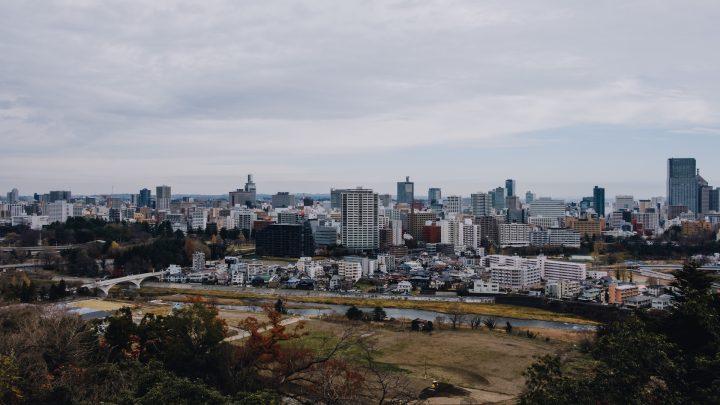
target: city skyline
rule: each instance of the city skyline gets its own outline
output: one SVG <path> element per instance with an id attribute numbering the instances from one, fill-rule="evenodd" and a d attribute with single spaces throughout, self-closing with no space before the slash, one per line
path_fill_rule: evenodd
<path id="1" fill-rule="evenodd" d="M 33 190 L 20 186 L 14 186 L 7 188 L 8 192 L 12 190 L 19 191 L 19 197 L 32 197 L 34 193 L 42 194 L 54 190 L 66 190 L 72 192 L 72 196 L 108 196 L 137 194 L 149 188 L 152 192 L 151 197 L 156 199 L 156 188 L 163 187 L 171 187 L 173 199 L 177 196 L 197 195 L 202 196 L 224 196 L 228 199 L 228 194 L 243 190 L 243 184 L 237 184 L 238 191 L 232 190 L 205 193 L 191 190 L 184 190 L 176 191 L 175 185 L 167 183 L 154 185 L 149 183 L 144 183 L 137 186 L 135 190 L 118 190 L 113 186 L 113 192 L 88 192 L 78 191 L 71 187 L 51 187 L 39 190 Z M 261 181 L 257 195 L 271 196 L 280 193 L 289 193 L 293 195 L 327 195 L 330 199 L 331 189 L 351 189 L 359 188 L 370 189 L 381 195 L 390 194 L 393 198 L 397 198 L 396 186 L 406 180 L 407 176 L 395 182 L 391 181 L 380 183 L 382 188 L 368 187 L 367 183 L 347 184 L 343 187 L 332 185 L 324 190 L 320 189 L 316 191 L 296 190 L 290 182 L 291 187 L 287 189 L 267 189 Z M 426 200 L 429 189 L 441 189 L 443 201 L 449 196 L 459 196 L 469 200 L 472 194 L 478 193 L 491 193 L 505 185 L 505 180 L 496 182 L 487 181 L 487 188 L 480 187 L 466 193 L 446 191 L 450 189 L 439 183 L 419 180 L 411 177 L 410 181 L 415 184 L 415 200 Z M 523 200 L 526 192 L 532 192 L 536 198 L 552 197 L 568 200 L 579 200 L 585 197 L 593 196 L 593 188 L 597 186 L 607 189 L 607 184 L 585 184 L 575 183 L 576 188 L 586 191 L 576 195 L 544 193 L 541 189 L 529 187 L 523 189 L 522 184 L 513 179 L 519 184 L 516 193 Z M 667 197 L 667 177 L 662 183 L 662 190 L 654 194 L 645 194 L 634 192 L 612 192 L 606 195 L 606 200 L 611 201 L 617 196 L 631 195 L 637 198 Z M 455 184 L 459 181 L 449 180 L 449 184 Z M 269 182 L 271 187 L 279 182 Z M 608 183 L 612 187 L 614 183 Z"/>
<path id="2" fill-rule="evenodd" d="M 80 193 L 128 192 L 155 184 L 171 184 L 180 193 L 220 194 L 242 183 L 243 173 L 254 172 L 269 191 L 324 192 L 330 187 L 358 185 L 392 193 L 394 182 L 408 175 L 418 180 L 417 189 L 443 184 L 446 193 L 466 195 L 502 184 L 505 178 L 517 178 L 519 190 L 566 197 L 587 195 L 587 185 L 604 184 L 610 194 L 663 195 L 664 179 L 654 173 L 662 172 L 667 156 L 695 156 L 707 178 L 720 178 L 720 167 L 711 164 L 720 145 L 720 96 L 715 45 L 720 5 L 706 3 L 680 7 L 650 7 L 644 2 L 623 2 L 621 13 L 611 4 L 432 2 L 415 3 L 315 2 L 288 7 L 257 2 L 216 2 L 204 5 L 202 14 L 188 6 L 138 2 L 119 5 L 5 2 L 0 7 L 0 50 L 4 57 L 0 86 L 0 189 L 70 188 Z M 688 27 L 680 36 L 665 27 Z"/>

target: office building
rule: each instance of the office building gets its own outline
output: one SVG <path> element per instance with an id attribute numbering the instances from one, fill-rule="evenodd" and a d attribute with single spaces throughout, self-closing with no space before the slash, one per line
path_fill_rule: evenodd
<path id="1" fill-rule="evenodd" d="M 642 213 L 646 212 L 649 210 L 655 211 L 656 210 L 656 206 L 652 204 L 652 201 L 648 199 L 640 199 L 638 202 L 638 211 Z"/>
<path id="2" fill-rule="evenodd" d="M 295 207 L 296 203 L 295 200 L 295 196 L 290 194 L 289 192 L 279 192 L 271 197 L 272 208 L 280 208 Z"/>
<path id="3" fill-rule="evenodd" d="M 667 202 L 669 206 L 684 206 L 689 210 L 696 212 L 698 205 L 698 187 L 696 161 L 694 158 L 668 158 L 667 175 Z"/>
<path id="4" fill-rule="evenodd" d="M 635 201 L 633 196 L 629 195 L 618 195 L 615 199 L 615 211 L 633 211 L 635 207 Z"/>
<path id="5" fill-rule="evenodd" d="M 443 211 L 448 217 L 450 213 L 451 214 L 457 214 L 462 212 L 462 198 L 459 196 L 453 195 L 445 198 L 443 206 Z"/>
<path id="6" fill-rule="evenodd" d="M 341 197 L 342 193 L 348 191 L 348 189 L 337 189 L 331 188 L 330 196 L 331 208 L 334 209 L 341 209 L 341 203 L 342 205 Z M 389 202 L 388 205 L 386 206 L 389 206 Z"/>
<path id="7" fill-rule="evenodd" d="M 233 229 L 237 229 L 251 231 L 253 227 L 253 223 L 257 220 L 257 214 L 253 211 L 244 206 L 239 206 L 241 207 L 236 207 L 230 210 L 229 221 L 228 228 Z"/>
<path id="8" fill-rule="evenodd" d="M 653 211 L 647 210 L 648 211 L 642 212 L 633 213 L 633 218 L 634 222 L 642 226 L 642 229 L 651 231 L 656 232 L 659 228 L 659 218 L 657 213 Z"/>
<path id="9" fill-rule="evenodd" d="M 13 188 L 10 192 L 7 193 L 7 203 L 10 204 L 14 204 L 18 202 L 19 200 L 19 192 L 17 188 Z"/>
<path id="10" fill-rule="evenodd" d="M 302 224 L 273 224 L 266 227 L 256 233 L 256 253 L 261 256 L 284 257 L 291 257 L 314 256 L 315 246 L 311 228 L 309 223 L 306 222 Z"/>
<path id="11" fill-rule="evenodd" d="M 48 202 L 51 203 L 58 201 L 68 201 L 68 203 L 71 199 L 71 192 L 69 191 L 50 191 L 48 195 Z"/>
<path id="12" fill-rule="evenodd" d="M 709 200 L 710 211 L 716 212 L 720 212 L 720 188 L 715 188 L 710 191 Z"/>
<path id="13" fill-rule="evenodd" d="M 516 181 L 513 179 L 508 179 L 505 181 L 505 185 L 506 197 L 512 197 L 516 196 Z"/>
<path id="14" fill-rule="evenodd" d="M 191 229 L 196 230 L 205 230 L 207 226 L 207 222 L 208 210 L 206 209 L 196 208 L 192 213 L 190 217 L 189 222 Z"/>
<path id="15" fill-rule="evenodd" d="M 565 202 L 562 200 L 556 200 L 542 196 L 541 198 L 535 199 L 529 204 L 530 216 L 540 216 L 552 218 L 559 218 L 565 216 Z"/>
<path id="16" fill-rule="evenodd" d="M 489 192 L 491 200 L 492 207 L 497 211 L 501 211 L 506 208 L 505 202 L 506 204 L 505 195 L 505 189 L 501 187 L 496 188 L 496 189 Z"/>
<path id="17" fill-rule="evenodd" d="M 299 212 L 295 211 L 281 211 L 277 213 L 278 217 L 277 222 L 281 224 L 301 224 L 301 217 Z"/>
<path id="18" fill-rule="evenodd" d="M 156 210 L 161 211 L 166 211 L 170 209 L 171 193 L 171 187 L 166 185 L 156 186 Z"/>
<path id="19" fill-rule="evenodd" d="M 338 244 L 337 232 L 337 228 L 333 226 L 325 225 L 318 225 L 315 229 L 314 235 L 315 243 L 318 246 L 328 247 L 329 246 L 334 246 Z"/>
<path id="20" fill-rule="evenodd" d="M 434 223 L 423 225 L 422 230 L 422 240 L 427 244 L 435 244 L 440 243 L 441 239 L 441 227 Z"/>
<path id="21" fill-rule="evenodd" d="M 593 218 L 585 218 L 565 217 L 565 226 L 570 229 L 577 231 L 580 235 L 581 238 L 586 237 L 591 239 L 601 237 L 605 226 L 605 217 Z"/>
<path id="22" fill-rule="evenodd" d="M 597 186 L 593 187 L 593 208 L 600 218 L 605 216 L 605 189 Z"/>
<path id="23" fill-rule="evenodd" d="M 51 224 L 56 222 L 60 222 L 62 223 L 66 222 L 68 218 L 73 216 L 73 205 L 64 200 L 57 200 L 57 201 L 49 203 L 46 205 L 47 210 L 46 214 L 48 217 L 48 222 Z"/>
<path id="24" fill-rule="evenodd" d="M 231 207 L 240 206 L 254 207 L 256 203 L 257 198 L 256 191 L 256 186 L 253 180 L 252 174 L 248 174 L 246 183 L 243 189 L 238 189 L 229 193 L 229 202 Z"/>
<path id="25" fill-rule="evenodd" d="M 580 214 L 586 214 L 588 210 L 593 208 L 594 204 L 594 197 L 587 196 L 582 198 L 578 205 Z"/>
<path id="26" fill-rule="evenodd" d="M 472 214 L 477 217 L 486 216 L 491 215 L 492 211 L 492 203 L 491 198 L 489 194 L 479 192 L 471 194 L 471 206 Z"/>
<path id="27" fill-rule="evenodd" d="M 148 188 L 144 188 L 142 189 L 141 189 L 138 195 L 137 203 L 137 207 L 139 208 L 146 207 L 150 207 L 152 195 L 151 197 L 151 192 Z"/>
<path id="28" fill-rule="evenodd" d="M 397 182 L 397 203 L 412 204 L 414 201 L 414 183 L 409 181 L 409 175 L 404 182 Z"/>
<path id="29" fill-rule="evenodd" d="M 347 190 L 341 193 L 341 235 L 342 245 L 351 250 L 375 250 L 379 248 L 378 200 L 378 195 L 369 189 L 355 188 L 357 189 Z"/>
<path id="30" fill-rule="evenodd" d="M 533 192 L 529 191 L 527 191 L 525 195 L 525 200 L 526 204 L 528 204 L 532 203 L 535 199 L 535 195 Z"/>
<path id="31" fill-rule="evenodd" d="M 432 205 L 439 204 L 442 198 L 441 193 L 441 189 L 439 188 L 430 188 L 428 191 L 428 205 Z"/>
<path id="32" fill-rule="evenodd" d="M 9 204 L 8 209 L 9 215 L 12 219 L 12 217 L 24 216 L 27 214 L 23 205 L 14 203 L 15 204 Z"/>
<path id="33" fill-rule="evenodd" d="M 713 188 L 706 183 L 700 176 L 698 176 L 699 180 L 698 195 L 698 203 L 697 214 L 708 214 L 711 210 L 711 193 L 713 192 Z"/>

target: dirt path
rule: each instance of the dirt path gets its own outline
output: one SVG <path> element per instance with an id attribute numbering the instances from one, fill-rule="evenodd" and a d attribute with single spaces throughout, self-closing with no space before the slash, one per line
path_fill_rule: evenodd
<path id="1" fill-rule="evenodd" d="M 251 336 L 249 332 L 245 331 L 232 327 L 231 329 L 238 331 L 238 334 L 225 338 L 224 341 L 229 342 L 246 338 L 246 337 Z M 308 319 L 302 316 L 300 317 L 295 317 L 286 319 L 281 321 L 279 325 L 286 326 Z M 259 330 L 261 333 L 271 329 L 273 327 L 269 325 Z"/>

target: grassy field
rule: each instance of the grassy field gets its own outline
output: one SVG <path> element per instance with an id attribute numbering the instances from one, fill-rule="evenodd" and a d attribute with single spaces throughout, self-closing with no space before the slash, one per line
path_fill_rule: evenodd
<path id="1" fill-rule="evenodd" d="M 284 296 L 280 293 L 276 295 L 268 295 L 243 291 L 200 290 L 188 289 L 178 289 L 143 287 L 140 293 L 147 296 L 156 296 L 180 293 L 188 295 L 201 296 L 211 298 L 251 299 L 266 299 L 274 297 L 281 297 L 288 302 L 298 302 L 345 305 L 353 305 L 367 307 L 380 306 L 386 308 L 398 308 L 428 310 L 447 313 L 449 309 L 455 303 L 445 302 L 417 301 L 386 299 L 366 299 L 347 297 L 299 296 L 292 295 Z M 467 314 L 507 317 L 512 318 L 564 322 L 583 324 L 596 324 L 596 322 L 570 314 L 558 313 L 541 309 L 500 304 L 460 303 L 460 310 Z"/>
<path id="2" fill-rule="evenodd" d="M 467 389 L 469 393 L 467 398 L 455 398 L 435 399 L 429 403 L 463 403 L 512 402 L 521 391 L 524 385 L 523 371 L 540 355 L 558 353 L 575 356 L 572 345 L 558 340 L 534 339 L 508 335 L 502 331 L 474 330 L 437 330 L 430 334 L 410 331 L 406 328 L 399 328 L 395 325 L 381 326 L 374 324 L 368 332 L 376 341 L 380 351 L 378 360 L 405 372 L 410 380 L 412 388 L 418 392 L 427 387 L 435 380 L 452 384 Z M 316 339 L 320 335 L 337 336 L 347 327 L 346 323 L 321 320 L 306 321 L 305 328 L 309 333 L 309 339 Z"/>
<path id="3" fill-rule="evenodd" d="M 80 308 L 88 308 L 93 310 L 102 311 L 115 311 L 121 308 L 126 307 L 132 307 L 136 305 L 132 303 L 106 300 L 96 299 L 87 299 L 85 300 L 81 300 L 68 302 L 67 304 L 69 307 Z"/>
<path id="4" fill-rule="evenodd" d="M 515 335 L 508 335 L 501 328 L 491 332 L 485 328 L 478 330 L 465 329 L 451 330 L 447 326 L 431 333 L 411 332 L 407 322 L 362 323 L 364 336 L 369 336 L 377 342 L 378 360 L 408 377 L 411 389 L 417 393 L 431 385 L 433 380 L 449 383 L 465 389 L 464 397 L 433 398 L 427 402 L 433 404 L 477 403 L 513 403 L 524 386 L 523 372 L 539 356 L 546 354 L 560 354 L 575 361 L 581 365 L 587 361 L 575 349 L 579 340 L 587 337 L 580 333 L 542 329 L 534 329 L 540 334 L 536 339 Z M 307 332 L 302 342 L 310 347 L 324 339 L 332 339 L 342 334 L 349 324 L 342 316 L 303 321 L 303 331 Z M 130 302 L 90 299 L 71 302 L 71 306 L 113 311 L 125 306 L 131 306 L 135 315 L 140 316 L 147 313 L 167 314 L 172 306 L 167 304 Z M 230 327 L 235 327 L 246 318 L 253 317 L 263 322 L 268 321 L 264 314 L 221 309 L 218 314 Z M 238 304 L 237 299 L 217 298 L 217 303 Z M 182 301 L 188 298 L 177 295 L 165 298 L 175 301 Z"/>

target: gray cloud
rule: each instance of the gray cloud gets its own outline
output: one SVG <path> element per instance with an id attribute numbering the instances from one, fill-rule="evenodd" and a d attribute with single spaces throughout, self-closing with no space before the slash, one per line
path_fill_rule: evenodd
<path id="1" fill-rule="evenodd" d="M 415 148 L 452 178 L 459 175 L 447 153 L 437 157 L 427 148 L 477 148 L 501 146 L 509 162 L 523 162 L 536 132 L 577 127 L 581 143 L 583 126 L 606 125 L 662 131 L 691 131 L 715 134 L 720 124 L 717 36 L 720 7 L 716 2 L 613 2 L 335 1 L 305 2 L 224 1 L 190 2 L 2 2 L 0 15 L 0 187 L 50 188 L 61 183 L 85 193 L 99 190 L 109 181 L 129 191 L 141 185 L 172 181 L 179 191 L 223 192 L 234 187 L 246 171 L 261 172 L 266 180 L 296 190 L 304 183 L 314 192 L 319 181 L 335 183 L 359 176 L 309 162 L 337 155 L 356 166 L 365 161 L 365 178 L 395 177 L 425 168 L 374 158 L 379 150 L 404 151 Z M 565 169 L 557 167 L 557 183 L 576 180 Z M 471 161 L 469 167 L 480 172 L 487 169 L 481 161 Z M 533 181 L 531 167 L 520 167 L 518 172 Z M 663 160 L 662 149 L 644 159 Z"/>

